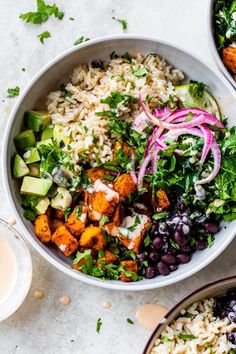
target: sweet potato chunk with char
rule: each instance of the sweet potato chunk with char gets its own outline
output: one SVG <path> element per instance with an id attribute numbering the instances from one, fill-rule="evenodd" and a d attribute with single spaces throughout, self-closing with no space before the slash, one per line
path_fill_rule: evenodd
<path id="1" fill-rule="evenodd" d="M 156 199 L 157 209 L 164 210 L 169 208 L 170 207 L 170 203 L 166 193 L 164 190 L 160 189 L 159 189 L 156 194 L 157 200 Z"/>
<path id="2" fill-rule="evenodd" d="M 129 174 L 125 173 L 125 174 L 120 175 L 117 179 L 114 184 L 114 189 L 118 192 L 120 196 L 126 198 L 131 194 L 135 193 L 136 189 L 136 185 L 132 178 Z"/>
<path id="3" fill-rule="evenodd" d="M 36 218 L 34 223 L 35 231 L 36 236 L 40 239 L 41 242 L 46 243 L 51 241 L 52 234 L 51 231 L 50 226 L 50 222 L 49 218 L 47 214 L 44 214 L 40 215 Z"/>
<path id="4" fill-rule="evenodd" d="M 111 198 L 107 198 L 107 193 L 103 191 L 100 191 L 93 193 L 91 199 L 91 208 L 101 214 L 104 215 L 110 216 L 113 215 L 115 209 L 119 201 L 119 196 L 114 194 L 114 197 L 110 199 Z"/>
<path id="5" fill-rule="evenodd" d="M 98 179 L 103 180 L 104 177 L 105 179 L 105 176 L 109 175 L 109 171 L 105 169 L 101 168 L 94 167 L 96 168 L 92 168 L 85 171 L 85 173 L 93 183 Z"/>
<path id="6" fill-rule="evenodd" d="M 64 225 L 60 227 L 53 233 L 52 238 L 52 242 L 54 242 L 64 254 L 65 256 L 69 256 L 76 251 L 79 245 L 78 241 L 77 240 L 69 231 L 65 226 Z"/>
<path id="7" fill-rule="evenodd" d="M 229 69 L 235 74 L 236 72 L 236 48 L 232 47 L 228 47 L 223 49 L 223 62 L 225 66 Z"/>
<path id="8" fill-rule="evenodd" d="M 121 225 L 122 221 L 124 217 L 124 209 L 122 205 L 120 204 L 119 203 L 116 209 L 113 217 L 113 221 L 114 225 L 118 226 Z"/>
<path id="9" fill-rule="evenodd" d="M 120 262 L 120 265 L 123 266 L 124 270 L 127 271 L 132 272 L 137 274 L 138 270 L 137 262 L 134 260 L 125 260 Z M 129 282 L 132 281 L 132 276 L 125 275 L 124 271 L 120 276 L 120 279 L 125 282 Z"/>
<path id="10" fill-rule="evenodd" d="M 87 227 L 81 236 L 79 243 L 80 247 L 84 249 L 88 249 L 92 248 L 92 249 L 97 251 L 104 248 L 106 244 L 106 240 L 100 227 L 92 226 L 88 226 L 90 227 Z"/>
<path id="11" fill-rule="evenodd" d="M 104 256 L 98 259 L 98 265 L 102 266 L 102 263 L 103 262 L 105 262 L 107 264 L 114 263 L 118 258 L 119 257 L 112 252 L 108 250 L 105 250 Z M 103 261 L 101 262 L 99 261 Z"/>
<path id="12" fill-rule="evenodd" d="M 58 219 L 54 219 L 52 220 L 51 221 L 51 226 L 52 232 L 54 232 L 60 227 L 64 225 L 62 221 Z"/>
<path id="13" fill-rule="evenodd" d="M 68 228 L 72 235 L 79 237 L 84 232 L 87 219 L 87 208 L 83 206 L 76 206 L 73 211 L 70 215 L 68 219 L 67 218 L 66 227 Z M 76 215 L 78 214 L 78 208 L 81 208 L 81 211 L 80 215 Z"/>

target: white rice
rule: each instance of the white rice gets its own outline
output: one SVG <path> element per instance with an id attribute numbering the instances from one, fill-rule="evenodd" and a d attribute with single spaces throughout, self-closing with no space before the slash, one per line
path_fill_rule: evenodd
<path id="1" fill-rule="evenodd" d="M 158 103 L 162 103 L 168 100 L 170 95 L 174 96 L 173 86 L 178 84 L 183 80 L 184 76 L 180 70 L 174 69 L 162 59 L 155 55 L 149 55 L 145 58 L 142 54 L 137 54 L 136 58 L 130 62 L 121 58 L 111 60 L 109 63 L 105 63 L 105 70 L 98 68 L 94 68 L 92 64 L 82 64 L 75 68 L 70 78 L 71 82 L 67 83 L 66 88 L 72 96 L 65 98 L 62 91 L 51 92 L 48 96 L 47 101 L 47 108 L 52 117 L 52 123 L 61 125 L 65 136 L 71 138 L 70 146 L 63 149 L 70 154 L 75 164 L 77 164 L 82 161 L 89 162 L 92 166 L 96 166 L 96 156 L 102 163 L 111 159 L 112 149 L 109 133 L 107 127 L 107 117 L 98 116 L 94 113 L 106 110 L 110 110 L 109 105 L 100 103 L 100 100 L 109 96 L 112 92 L 117 91 L 122 94 L 129 94 L 137 98 L 141 92 L 143 98 L 152 97 L 151 106 L 155 107 Z M 140 113 L 138 104 L 133 104 L 127 105 L 119 103 L 120 117 L 131 121 Z M 149 72 L 145 77 L 137 78 L 133 73 L 134 69 L 146 68 Z"/>
<path id="2" fill-rule="evenodd" d="M 213 316 L 213 311 L 215 300 L 210 298 L 193 304 L 181 313 L 183 317 L 179 318 L 172 322 L 172 324 L 166 327 L 160 338 L 157 339 L 153 348 L 150 354 L 196 354 L 200 353 L 211 354 L 225 354 L 235 347 L 232 343 L 227 340 L 226 334 L 236 329 L 236 323 L 231 323 L 227 318 L 222 320 Z M 182 339 L 178 337 L 182 334 L 193 335 L 196 339 Z M 192 318 L 184 317 L 186 313 L 191 314 Z"/>

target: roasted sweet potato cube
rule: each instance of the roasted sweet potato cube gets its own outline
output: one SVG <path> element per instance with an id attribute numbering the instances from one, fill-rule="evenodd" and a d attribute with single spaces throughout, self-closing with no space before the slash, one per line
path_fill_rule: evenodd
<path id="1" fill-rule="evenodd" d="M 126 198 L 130 195 L 136 192 L 136 183 L 135 183 L 130 175 L 125 173 L 125 174 L 120 175 L 114 183 L 114 189 L 118 192 L 120 196 Z"/>
<path id="2" fill-rule="evenodd" d="M 235 74 L 236 72 L 236 48 L 232 47 L 228 47 L 223 49 L 223 62 L 225 66 L 229 69 Z"/>
<path id="3" fill-rule="evenodd" d="M 93 183 L 98 179 L 103 180 L 103 178 L 106 178 L 104 177 L 110 174 L 108 170 L 101 168 L 99 168 L 95 167 L 97 168 L 92 168 L 85 171 L 85 173 Z"/>
<path id="4" fill-rule="evenodd" d="M 136 273 L 137 275 L 138 270 L 138 266 L 136 261 L 134 260 L 125 260 L 120 262 L 120 265 L 123 266 L 124 270 L 130 272 Z M 120 279 L 125 282 L 129 282 L 132 281 L 132 276 L 126 275 L 125 272 L 122 272 L 120 276 Z"/>
<path id="5" fill-rule="evenodd" d="M 104 229 L 110 236 L 114 236 L 114 237 L 119 235 L 119 232 L 117 226 L 112 222 L 107 223 L 104 227 Z"/>
<path id="6" fill-rule="evenodd" d="M 119 197 L 118 193 L 117 193 L 111 189 L 113 195 L 112 198 L 107 198 L 107 193 L 103 191 L 94 192 L 92 195 L 91 200 L 91 205 L 90 203 L 91 209 L 92 209 L 104 215 L 110 216 L 113 215 L 115 209 L 119 201 Z"/>
<path id="7" fill-rule="evenodd" d="M 112 252 L 108 250 L 105 250 L 104 255 L 104 256 L 98 259 L 98 265 L 101 265 L 102 267 L 102 263 L 105 262 L 107 264 L 114 263 L 118 258 L 119 257 Z"/>
<path id="8" fill-rule="evenodd" d="M 36 218 L 34 223 L 35 231 L 36 236 L 40 239 L 41 242 L 46 243 L 51 241 L 52 234 L 51 231 L 50 226 L 50 222 L 49 218 L 47 214 L 44 214 L 40 215 Z"/>
<path id="9" fill-rule="evenodd" d="M 113 222 L 116 226 L 120 226 L 124 217 L 124 209 L 122 205 L 120 204 L 119 203 L 115 211 L 113 218 Z"/>
<path id="10" fill-rule="evenodd" d="M 157 200 L 156 198 L 157 209 L 164 210 L 169 208 L 170 206 L 170 202 L 165 191 L 161 189 L 160 189 L 156 192 L 156 196 Z"/>
<path id="11" fill-rule="evenodd" d="M 80 238 L 79 244 L 81 248 L 86 249 L 90 249 L 90 248 L 97 251 L 104 248 L 106 244 L 106 240 L 100 227 L 92 226 L 88 226 L 83 233 Z"/>
<path id="12" fill-rule="evenodd" d="M 51 221 L 51 228 L 52 232 L 54 232 L 60 227 L 64 225 L 62 221 L 58 219 L 54 219 L 52 220 Z"/>
<path id="13" fill-rule="evenodd" d="M 73 235 L 77 237 L 82 236 L 80 235 L 84 232 L 87 219 L 87 208 L 84 206 L 82 207 L 76 206 L 73 211 L 70 215 L 68 219 L 67 218 L 66 226 L 71 233 Z M 78 214 L 78 208 L 81 208 L 81 212 L 79 216 Z"/>
<path id="14" fill-rule="evenodd" d="M 64 211 L 57 209 L 53 209 L 54 211 L 55 217 L 63 222 L 65 221 L 65 215 Z"/>
<path id="15" fill-rule="evenodd" d="M 77 240 L 69 231 L 66 227 L 66 226 L 63 225 L 54 232 L 52 236 L 52 242 L 54 242 L 65 255 L 65 256 L 69 256 L 76 251 L 79 245 L 78 241 Z"/>

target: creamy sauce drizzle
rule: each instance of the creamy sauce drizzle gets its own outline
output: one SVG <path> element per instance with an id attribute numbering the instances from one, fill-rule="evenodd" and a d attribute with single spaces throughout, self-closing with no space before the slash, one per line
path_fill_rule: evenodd
<path id="1" fill-rule="evenodd" d="M 16 260 L 14 256 L 14 254 L 10 247 L 1 234 L 0 235 L 0 305 L 10 294 L 15 282 L 16 276 Z"/>
<path id="2" fill-rule="evenodd" d="M 119 194 L 112 189 L 101 181 L 100 179 L 97 179 L 94 184 L 93 189 L 94 192 L 103 192 L 106 194 L 106 198 L 109 202 L 110 201 L 114 199 L 118 201 L 119 199 Z M 90 191 L 89 191 L 90 193 L 92 192 Z"/>
<path id="3" fill-rule="evenodd" d="M 156 327 L 167 313 L 168 311 L 166 308 L 159 304 L 144 304 L 138 308 L 136 312 L 136 316 L 138 321 L 142 326 L 151 330 L 154 330 Z"/>

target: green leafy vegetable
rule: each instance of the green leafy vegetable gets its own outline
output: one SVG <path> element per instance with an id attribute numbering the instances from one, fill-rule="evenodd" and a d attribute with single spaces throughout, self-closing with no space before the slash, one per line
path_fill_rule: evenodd
<path id="1" fill-rule="evenodd" d="M 91 39 L 86 37 L 82 36 L 81 37 L 77 39 L 74 43 L 74 45 L 78 45 L 82 43 L 90 40 Z"/>
<path id="2" fill-rule="evenodd" d="M 64 16 L 64 13 L 60 11 L 56 5 L 57 4 L 49 5 L 45 4 L 44 0 L 37 0 L 37 11 L 33 12 L 29 12 L 22 14 L 19 16 L 22 20 L 27 22 L 28 23 L 37 24 L 41 24 L 47 21 L 49 17 L 53 15 L 57 18 L 61 20 Z"/>
<path id="3" fill-rule="evenodd" d="M 99 333 L 100 333 L 100 331 L 102 324 L 101 318 L 98 318 L 96 325 L 96 332 Z"/>
<path id="4" fill-rule="evenodd" d="M 190 85 L 189 92 L 192 97 L 198 99 L 203 97 L 204 92 L 206 85 L 202 82 L 195 81 L 191 80 L 190 83 Z M 192 118 L 191 116 L 190 120 Z"/>
<path id="5" fill-rule="evenodd" d="M 20 91 L 20 87 L 18 86 L 14 87 L 16 88 L 8 88 L 7 90 L 8 96 L 6 97 L 10 98 L 13 98 L 19 95 Z"/>
<path id="6" fill-rule="evenodd" d="M 121 19 L 115 18 L 113 15 L 112 19 L 120 23 L 122 27 L 123 32 L 125 32 L 127 30 L 128 24 L 126 20 L 125 19 Z"/>
<path id="7" fill-rule="evenodd" d="M 221 49 L 228 46 L 236 40 L 236 22 L 234 16 L 236 9 L 236 0 L 216 0 L 214 3 L 214 28 L 215 36 L 218 48 Z"/>
<path id="8" fill-rule="evenodd" d="M 42 44 L 44 44 L 44 40 L 47 38 L 50 38 L 51 36 L 50 32 L 46 31 L 44 32 L 43 32 L 37 36 Z"/>

